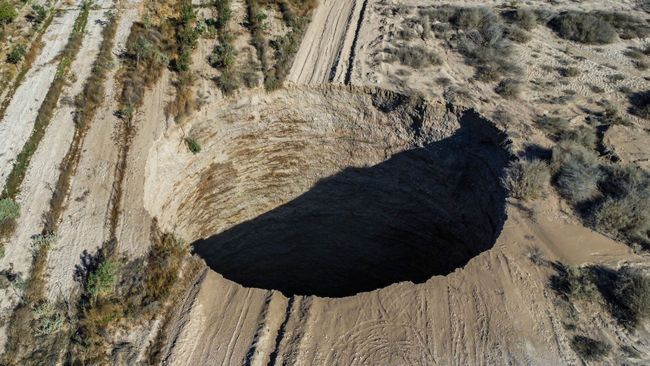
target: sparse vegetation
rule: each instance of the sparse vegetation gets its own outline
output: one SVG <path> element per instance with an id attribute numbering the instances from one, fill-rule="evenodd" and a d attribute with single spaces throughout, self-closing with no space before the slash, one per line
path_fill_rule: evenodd
<path id="1" fill-rule="evenodd" d="M 3 30 L 6 25 L 14 21 L 17 15 L 17 11 L 13 5 L 9 0 L 0 0 L 0 26 Z"/>
<path id="2" fill-rule="evenodd" d="M 557 292 L 565 296 L 569 299 L 578 300 L 593 300 L 598 293 L 598 289 L 595 284 L 595 280 L 594 275 L 588 267 L 580 267 L 559 265 L 557 269 L 558 274 L 551 276 L 551 287 Z"/>
<path id="3" fill-rule="evenodd" d="M 73 27 L 73 30 L 63 51 L 62 50 L 59 66 L 54 80 L 50 86 L 44 100 L 39 109 L 32 133 L 15 160 L 13 167 L 7 178 L 5 186 L 1 196 L 4 198 L 15 199 L 26 174 L 30 161 L 45 134 L 46 129 L 52 117 L 60 96 L 66 83 L 66 76 L 69 70 L 71 60 L 75 58 L 80 48 L 88 18 L 90 7 L 90 2 L 85 2 L 82 7 L 82 11 L 77 18 Z M 6 236 L 9 232 L 4 233 Z"/>
<path id="4" fill-rule="evenodd" d="M 564 296 L 571 301 L 588 301 L 597 303 L 603 301 L 614 318 L 621 324 L 630 329 L 636 328 L 644 322 L 650 319 L 650 276 L 640 269 L 626 266 L 616 270 L 601 266 L 577 267 L 567 266 L 560 263 L 554 265 L 557 273 L 550 278 L 550 286 L 559 294 Z"/>
<path id="5" fill-rule="evenodd" d="M 632 105 L 629 112 L 641 118 L 648 119 L 650 120 L 650 90 L 643 92 L 633 93 L 629 98 Z"/>
<path id="6" fill-rule="evenodd" d="M 456 36 L 456 43 L 459 51 L 465 58 L 467 63 L 477 68 L 476 78 L 481 81 L 496 81 L 500 76 L 515 74 L 520 71 L 518 67 L 510 61 L 513 51 L 512 46 L 506 34 L 504 25 L 491 9 L 484 7 L 475 7 L 471 8 L 454 8 L 453 12 L 439 12 L 438 17 L 450 16 L 446 19 L 458 29 L 463 31 Z"/>
<path id="7" fill-rule="evenodd" d="M 559 192 L 573 204 L 580 204 L 594 199 L 598 193 L 598 183 L 603 176 L 598 163 L 597 157 L 594 153 L 583 146 L 573 142 L 565 141 L 556 145 L 553 149 L 553 164 L 556 168 L 556 174 L 555 181 Z"/>
<path id="8" fill-rule="evenodd" d="M 546 192 L 550 178 L 550 172 L 547 164 L 543 161 L 537 159 L 533 160 L 519 160 L 513 163 L 508 167 L 506 176 L 504 180 L 504 184 L 512 196 L 518 199 L 525 200 L 534 200 L 538 198 L 543 197 Z"/>
<path id="9" fill-rule="evenodd" d="M 509 99 L 513 99 L 518 97 L 521 92 L 521 87 L 522 83 L 520 81 L 513 79 L 504 79 L 499 83 L 495 89 L 495 92 L 505 98 Z"/>
<path id="10" fill-rule="evenodd" d="M 598 361 L 610 353 L 611 347 L 610 345 L 604 342 L 587 337 L 585 336 L 577 335 L 572 338 L 571 345 L 573 349 L 579 356 L 585 360 L 592 361 Z"/>
<path id="11" fill-rule="evenodd" d="M 578 68 L 574 67 L 564 67 L 559 69 L 560 74 L 564 77 L 575 77 L 579 75 L 580 75 L 580 71 Z"/>
<path id="12" fill-rule="evenodd" d="M 0 237 L 5 237 L 11 232 L 12 232 L 15 224 L 15 220 L 20 216 L 20 206 L 13 199 L 5 198 L 0 200 Z M 0 243 L 0 249 L 2 246 Z"/>
<path id="13" fill-rule="evenodd" d="M 194 73 L 190 70 L 191 62 L 191 51 L 196 48 L 199 36 L 201 35 L 202 29 L 197 23 L 196 18 L 196 14 L 190 0 L 180 2 L 180 18 L 176 23 L 176 55 L 172 63 L 173 67 L 177 74 L 177 79 L 173 81 L 176 91 L 175 99 L 166 108 L 166 113 L 174 116 L 177 122 L 179 122 L 192 113 L 196 107 L 196 103 L 192 88 L 195 78 Z"/>
<path id="14" fill-rule="evenodd" d="M 512 22 L 520 28 L 529 31 L 533 29 L 537 26 L 537 17 L 534 11 L 528 8 L 521 7 L 516 9 L 504 11 L 502 14 L 503 17 L 509 21 Z"/>
<path id="15" fill-rule="evenodd" d="M 409 66 L 416 69 L 419 69 L 433 65 L 440 65 L 442 62 L 438 56 L 431 52 L 421 47 L 415 46 L 402 46 L 394 50 L 391 50 L 402 64 Z"/>
<path id="16" fill-rule="evenodd" d="M 570 11 L 572 12 L 564 12 L 552 18 L 549 25 L 556 33 L 559 37 L 581 43 L 590 44 L 607 44 L 613 42 L 616 38 L 616 29 L 606 21 L 588 13 Z"/>
<path id="17" fill-rule="evenodd" d="M 188 149 L 191 153 L 196 155 L 197 154 L 201 152 L 201 146 L 195 139 L 187 137 L 189 138 L 185 138 L 185 142 Z"/>
<path id="18" fill-rule="evenodd" d="M 551 138 L 558 138 L 561 133 L 568 129 L 569 123 L 566 119 L 560 117 L 546 116 L 538 117 L 535 122 L 537 126 L 547 133 Z"/>
<path id="19" fill-rule="evenodd" d="M 108 354 L 111 344 L 111 333 L 118 329 L 128 328 L 128 320 L 148 321 L 162 314 L 169 307 L 166 303 L 176 284 L 185 258 L 189 252 L 187 245 L 173 235 L 163 234 L 154 229 L 153 242 L 146 259 L 138 259 L 128 262 L 122 259 L 118 261 L 114 260 L 115 255 L 110 248 L 107 252 L 101 251 L 87 260 L 84 268 L 78 268 L 78 280 L 84 284 L 84 292 L 79 303 L 80 317 L 71 345 L 70 361 L 82 364 L 100 364 L 108 362 Z"/>
<path id="20" fill-rule="evenodd" d="M 600 183 L 600 188 L 603 195 L 602 199 L 595 203 L 589 214 L 589 221 L 595 228 L 621 238 L 639 242 L 649 245 L 647 234 L 650 229 L 650 185 L 650 176 L 638 167 L 618 164 L 605 167 L 605 177 Z"/>
<path id="21" fill-rule="evenodd" d="M 564 130 L 559 133 L 559 141 L 566 141 L 580 145 L 592 151 L 596 148 L 597 140 L 597 136 L 595 131 L 593 128 L 586 126 L 582 126 L 571 130 Z"/>
<path id="22" fill-rule="evenodd" d="M 27 48 L 22 44 L 18 44 L 20 45 L 15 45 L 7 56 L 7 61 L 13 64 L 18 64 L 25 56 L 27 52 Z"/>

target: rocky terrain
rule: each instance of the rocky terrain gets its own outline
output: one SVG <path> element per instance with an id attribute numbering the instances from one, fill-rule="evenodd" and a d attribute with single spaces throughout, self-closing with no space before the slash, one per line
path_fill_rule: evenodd
<path id="1" fill-rule="evenodd" d="M 576 1 L 266 0 L 214 0 L 0 1 L 1 47 L 0 123 L 0 364 L 337 365 L 647 364 L 650 360 L 650 148 L 650 12 L 648 1 Z"/>

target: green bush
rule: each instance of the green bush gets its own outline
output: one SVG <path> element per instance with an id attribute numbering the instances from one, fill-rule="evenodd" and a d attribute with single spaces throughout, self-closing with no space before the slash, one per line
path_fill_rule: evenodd
<path id="1" fill-rule="evenodd" d="M 95 270 L 89 274 L 86 285 L 86 291 L 91 299 L 96 299 L 101 296 L 105 296 L 111 294 L 116 284 L 117 278 L 118 263 L 108 259 L 101 262 Z"/>
<path id="2" fill-rule="evenodd" d="M 588 13 L 570 11 L 572 12 L 564 12 L 552 18 L 548 24 L 556 33 L 559 37 L 581 43 L 590 44 L 607 44 L 613 42 L 616 38 L 616 31 L 614 27 L 606 21 Z"/>
<path id="3" fill-rule="evenodd" d="M 534 200 L 543 196 L 546 192 L 547 187 L 550 180 L 550 172 L 547 164 L 540 160 L 537 159 L 533 160 L 519 160 L 513 163 L 508 167 L 506 176 L 504 179 L 504 184 L 512 196 L 518 199 L 525 200 Z"/>
<path id="4" fill-rule="evenodd" d="M 185 139 L 186 146 L 187 144 L 188 149 L 192 154 L 196 154 L 200 153 L 202 149 L 200 145 L 195 139 L 189 137 Z"/>
<path id="5" fill-rule="evenodd" d="M 47 11 L 44 6 L 36 4 L 32 5 L 32 10 L 30 14 L 29 13 L 28 18 L 33 24 L 37 25 L 40 25 L 46 19 L 47 15 Z"/>
<path id="6" fill-rule="evenodd" d="M 604 342 L 580 335 L 575 335 L 571 342 L 571 346 L 578 355 L 585 360 L 592 361 L 597 361 L 601 360 L 604 356 L 608 355 L 611 349 L 610 345 Z"/>
<path id="7" fill-rule="evenodd" d="M 215 68 L 229 68 L 233 67 L 235 62 L 236 52 L 233 46 L 229 44 L 221 44 L 216 46 L 209 58 L 210 65 Z"/>
<path id="8" fill-rule="evenodd" d="M 593 272 L 587 267 L 565 266 L 567 265 L 560 264 L 557 274 L 551 277 L 551 286 L 557 293 L 565 295 L 568 299 L 581 300 L 593 300 L 598 293 L 598 289 L 595 284 L 595 278 Z"/>
<path id="9" fill-rule="evenodd" d="M 12 22 L 16 18 L 17 14 L 16 10 L 10 1 L 6 0 L 0 0 L 0 26 L 4 27 L 6 25 Z"/>
<path id="10" fill-rule="evenodd" d="M 20 62 L 23 59 L 27 52 L 27 49 L 25 45 L 20 44 L 13 47 L 10 52 L 7 56 L 7 60 L 9 63 L 16 64 Z"/>
<path id="11" fill-rule="evenodd" d="M 20 216 L 20 207 L 18 203 L 11 199 L 6 198 L 0 200 L 0 225 L 3 225 L 16 219 Z"/>

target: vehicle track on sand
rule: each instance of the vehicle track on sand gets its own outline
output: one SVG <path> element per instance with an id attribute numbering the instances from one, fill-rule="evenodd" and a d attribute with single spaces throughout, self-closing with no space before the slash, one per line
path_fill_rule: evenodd
<path id="1" fill-rule="evenodd" d="M 83 143 L 83 152 L 74 178 L 71 185 L 68 203 L 58 230 L 58 245 L 48 254 L 48 275 L 47 284 L 48 298 L 53 300 L 60 296 L 67 296 L 74 286 L 73 273 L 75 266 L 79 263 L 81 255 L 86 251 L 91 254 L 102 245 L 103 241 L 108 239 L 107 215 L 109 198 L 114 178 L 113 173 L 118 154 L 118 147 L 111 139 L 114 133 L 114 127 L 118 122 L 114 112 L 117 108 L 116 96 L 119 91 L 119 84 L 115 77 L 118 68 L 114 68 L 108 76 L 106 83 L 106 104 L 99 109 Z M 139 15 L 139 9 L 135 7 L 120 10 L 121 15 L 114 43 L 113 54 L 118 55 L 124 47 L 132 25 Z"/>
<path id="2" fill-rule="evenodd" d="M 296 55 L 294 62 L 287 80 L 296 84 L 305 84 L 310 85 L 331 82 L 343 82 L 347 71 L 347 65 L 357 26 L 360 22 L 359 17 L 363 0 L 323 0 L 315 11 Z"/>

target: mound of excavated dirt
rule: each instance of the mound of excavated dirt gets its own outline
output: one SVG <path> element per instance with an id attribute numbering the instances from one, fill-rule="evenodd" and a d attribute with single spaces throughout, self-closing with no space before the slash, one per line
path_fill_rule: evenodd
<path id="1" fill-rule="evenodd" d="M 499 182 L 509 154 L 501 147 L 504 137 L 491 123 L 470 111 L 458 115 L 441 104 L 430 104 L 420 99 L 380 90 L 329 87 L 316 89 L 299 88 L 262 95 L 245 96 L 216 105 L 187 127 L 172 133 L 156 143 L 148 159 L 145 204 L 152 215 L 159 218 L 160 225 L 195 243 L 194 249 L 214 271 L 245 286 L 279 290 L 286 295 L 296 294 L 341 297 L 375 289 L 401 281 L 424 282 L 432 276 L 448 274 L 494 244 L 505 218 L 505 193 Z M 182 141 L 188 135 L 203 145 L 198 155 L 189 154 Z"/>

